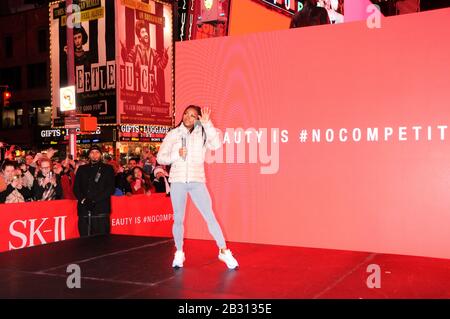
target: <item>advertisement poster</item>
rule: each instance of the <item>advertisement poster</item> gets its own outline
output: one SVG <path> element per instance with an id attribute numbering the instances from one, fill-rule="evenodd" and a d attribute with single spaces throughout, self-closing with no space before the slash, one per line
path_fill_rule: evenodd
<path id="1" fill-rule="evenodd" d="M 173 80 L 172 5 L 161 2 L 134 0 L 122 0 L 117 2 L 118 10 L 117 24 L 121 26 L 118 30 L 118 39 L 117 43 L 119 67 L 118 72 L 118 79 L 120 86 L 119 93 L 119 122 L 125 124 L 172 125 L 173 91 Z"/>
<path id="2" fill-rule="evenodd" d="M 74 57 L 75 87 L 76 107 L 77 113 L 96 115 L 99 124 L 111 124 L 116 123 L 116 73 L 115 50 L 115 14 L 114 1 L 102 0 L 91 0 L 89 1 L 79 1 L 77 6 L 73 6 L 73 12 L 69 17 L 69 25 L 73 25 Z M 54 126 L 64 126 L 64 115 L 60 109 L 60 88 L 67 86 L 67 50 L 66 33 L 67 19 L 65 5 L 65 1 L 50 4 L 50 39 L 52 103 L 53 110 L 52 115 Z"/>
<path id="3" fill-rule="evenodd" d="M 384 19 L 383 26 L 374 32 L 364 21 L 333 26 L 319 26 L 196 41 L 176 42 L 176 96 L 177 106 L 197 105 L 211 107 L 211 119 L 222 140 L 221 148 L 206 154 L 206 169 L 208 188 L 214 200 L 214 212 L 226 231 L 229 241 L 412 255 L 450 259 L 449 207 L 450 117 L 449 62 L 450 42 L 442 40 L 450 38 L 449 9 Z M 187 204 L 185 238 L 210 239 L 210 234 L 194 204 Z M 185 108 L 177 107 L 176 122 L 180 121 Z"/>

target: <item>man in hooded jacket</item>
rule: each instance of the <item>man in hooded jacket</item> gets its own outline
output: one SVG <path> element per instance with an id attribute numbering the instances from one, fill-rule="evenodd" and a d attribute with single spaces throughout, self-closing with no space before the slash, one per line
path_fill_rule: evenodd
<path id="1" fill-rule="evenodd" d="M 90 160 L 88 164 L 80 166 L 77 171 L 74 184 L 74 194 L 78 201 L 77 210 L 78 208 L 78 226 L 80 237 L 108 234 L 110 233 L 111 194 L 112 196 L 115 190 L 114 183 L 114 171 L 111 165 L 104 164 L 101 160 L 101 150 L 99 146 L 94 145 L 88 150 L 88 155 Z"/>

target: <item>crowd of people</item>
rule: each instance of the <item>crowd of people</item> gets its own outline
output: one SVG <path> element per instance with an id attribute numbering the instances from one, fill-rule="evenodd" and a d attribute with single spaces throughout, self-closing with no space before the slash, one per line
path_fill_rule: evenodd
<path id="1" fill-rule="evenodd" d="M 89 159 L 73 159 L 69 156 L 62 160 L 55 156 L 56 150 L 50 149 L 49 150 L 37 153 L 28 152 L 24 157 L 15 157 L 13 152 L 9 153 L 2 162 L 0 176 L 0 203 L 16 203 L 32 201 L 41 201 L 65 199 L 75 200 L 74 187 L 76 176 L 79 167 L 88 163 Z M 101 157 L 104 163 L 112 166 L 115 176 L 115 196 L 130 196 L 135 194 L 170 193 L 170 184 L 167 179 L 169 175 L 166 166 L 158 165 L 156 155 L 150 151 L 146 151 L 141 157 L 130 158 L 125 165 L 121 165 L 111 157 L 107 155 Z"/>

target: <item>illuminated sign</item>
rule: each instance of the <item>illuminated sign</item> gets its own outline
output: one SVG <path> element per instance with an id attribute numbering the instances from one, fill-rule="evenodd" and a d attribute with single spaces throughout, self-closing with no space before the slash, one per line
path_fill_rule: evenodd
<path id="1" fill-rule="evenodd" d="M 64 112 L 67 111 L 72 111 L 76 110 L 75 95 L 75 86 L 70 86 L 66 87 L 60 88 L 60 111 Z"/>
<path id="2" fill-rule="evenodd" d="M 119 131 L 119 140 L 123 142 L 162 142 L 162 141 L 170 129 L 169 126 L 142 125 L 121 125 Z"/>
<path id="3" fill-rule="evenodd" d="M 96 131 L 92 132 L 83 132 L 78 129 L 76 130 L 77 134 L 77 143 L 79 144 L 108 142 L 112 142 L 114 139 L 114 135 L 116 131 L 115 127 L 109 126 L 110 127 L 98 126 Z M 67 129 L 43 129 L 39 131 L 40 143 L 42 147 L 48 145 L 64 145 L 68 144 L 68 140 L 69 136 Z"/>
<path id="4" fill-rule="evenodd" d="M 209 10 L 212 8 L 214 0 L 204 0 L 204 4 L 206 9 Z"/>
<path id="5" fill-rule="evenodd" d="M 199 10 L 197 4 L 199 0 L 184 0 L 179 2 L 178 9 L 178 16 L 179 34 L 177 40 L 181 41 L 195 39 L 196 28 L 193 24 L 197 21 Z"/>
<path id="6" fill-rule="evenodd" d="M 59 137 L 65 134 L 66 134 L 66 130 L 56 129 L 52 129 L 48 130 L 41 130 L 41 134 L 40 132 L 41 137 Z"/>
<path id="7" fill-rule="evenodd" d="M 67 130 L 65 129 L 46 129 L 40 131 L 40 136 L 44 138 L 52 137 L 56 137 L 67 136 L 68 134 Z M 101 127 L 97 127 L 97 130 L 93 132 L 87 132 L 89 133 L 82 132 L 78 129 L 76 130 L 77 134 L 94 135 L 98 135 L 102 134 L 102 132 Z"/>

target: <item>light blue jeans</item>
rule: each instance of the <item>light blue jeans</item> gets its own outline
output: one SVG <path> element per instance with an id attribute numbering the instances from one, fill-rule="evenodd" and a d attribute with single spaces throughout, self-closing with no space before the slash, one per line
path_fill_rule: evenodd
<path id="1" fill-rule="evenodd" d="M 216 219 L 212 209 L 212 203 L 210 195 L 206 187 L 205 183 L 195 182 L 184 183 L 180 182 L 173 182 L 170 188 L 171 200 L 174 212 L 174 222 L 172 230 L 177 250 L 183 250 L 184 226 L 184 221 L 187 197 L 188 192 L 189 193 L 193 202 L 200 212 L 207 224 L 209 232 L 215 240 L 218 247 L 223 249 L 226 245 L 222 231 Z"/>

